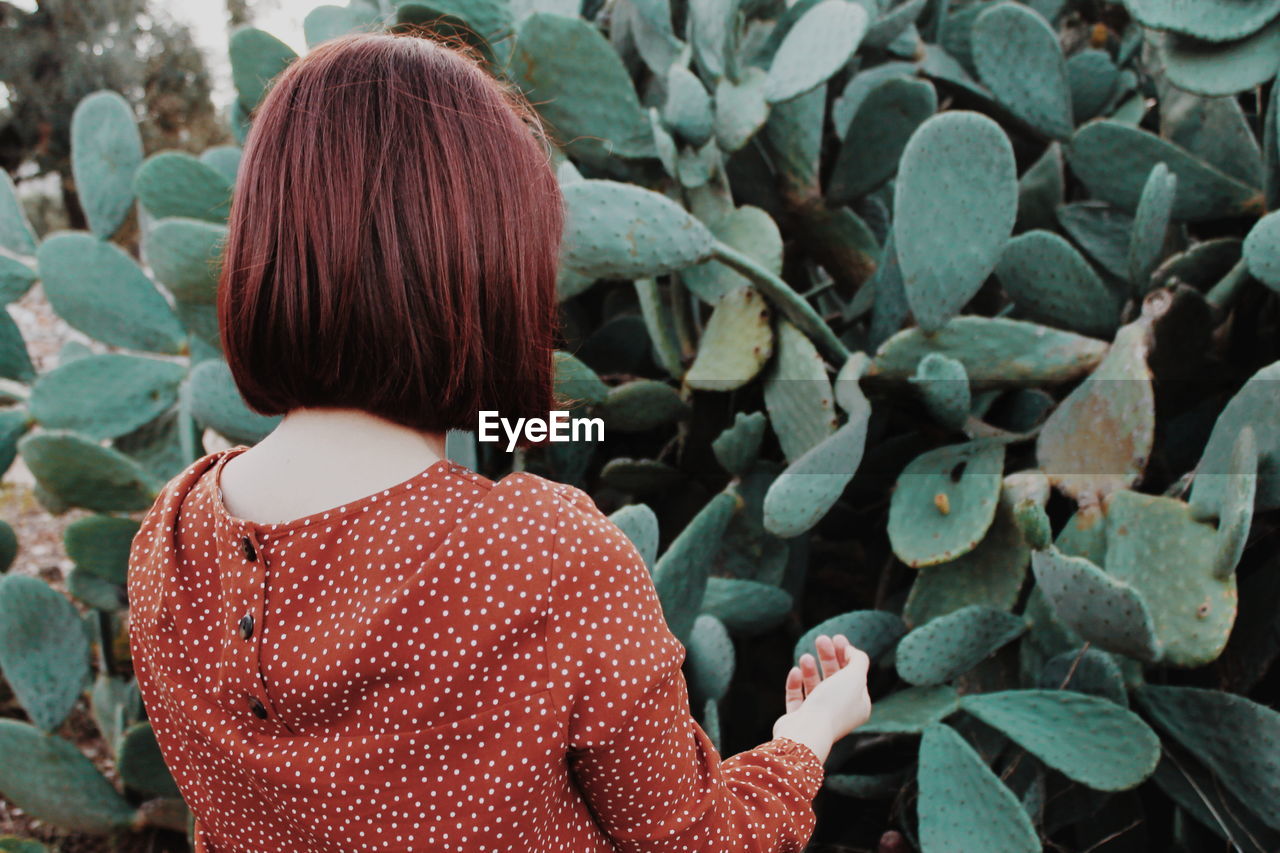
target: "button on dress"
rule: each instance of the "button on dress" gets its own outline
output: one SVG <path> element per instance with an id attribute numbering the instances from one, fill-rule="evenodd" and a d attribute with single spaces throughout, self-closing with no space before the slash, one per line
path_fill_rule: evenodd
<path id="1" fill-rule="evenodd" d="M 197 850 L 209 853 L 354 853 L 358 851 L 433 851 L 785 853 L 804 849 L 815 825 L 813 802 L 825 769 L 810 747 L 782 736 L 723 760 L 691 713 L 681 665 L 687 651 L 667 627 L 651 577 L 637 549 L 582 490 L 523 471 L 492 480 L 446 459 L 376 494 L 294 520 L 262 524 L 230 515 L 221 498 L 220 475 L 225 461 L 250 448 L 240 445 L 206 454 L 167 483 L 133 539 L 128 576 L 129 640 L 138 687 L 165 762 L 196 819 Z"/>

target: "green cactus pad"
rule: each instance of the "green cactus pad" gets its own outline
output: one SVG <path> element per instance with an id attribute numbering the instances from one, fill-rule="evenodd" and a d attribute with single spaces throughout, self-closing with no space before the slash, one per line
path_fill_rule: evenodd
<path id="1" fill-rule="evenodd" d="M 134 113 L 128 101 L 115 92 L 104 90 L 86 96 L 76 105 L 71 121 L 72 170 L 79 199 L 90 228 L 96 236 L 106 239 L 116 232 L 128 216 L 134 201 L 133 179 L 143 159 L 143 144 Z"/>
<path id="2" fill-rule="evenodd" d="M 920 733 L 931 724 L 940 721 L 960 709 L 959 695 L 955 689 L 948 685 L 923 687 L 911 687 L 898 691 L 875 703 L 869 721 L 857 730 L 859 734 Z"/>
<path id="3" fill-rule="evenodd" d="M 609 461 L 601 469 L 600 475 L 605 484 L 624 492 L 638 495 L 653 494 L 670 488 L 681 480 L 683 476 L 679 470 L 665 463 L 650 459 L 640 459 L 621 457 Z"/>
<path id="4" fill-rule="evenodd" d="M 1141 294 L 1147 292 L 1152 273 L 1161 257 L 1177 191 L 1177 176 L 1169 171 L 1165 163 L 1160 162 L 1153 167 L 1141 194 L 1134 218 L 1134 227 L 1128 255 L 1128 266 L 1129 278 L 1137 293 Z"/>
<path id="5" fill-rule="evenodd" d="M 26 348 L 25 340 L 15 322 L 7 310 L 0 308 L 0 377 L 28 383 L 35 378 L 36 372 Z"/>
<path id="6" fill-rule="evenodd" d="M 21 299 L 38 279 L 37 273 L 28 263 L 10 255 L 0 253 L 0 305 L 8 304 Z"/>
<path id="7" fill-rule="evenodd" d="M 40 579 L 25 575 L 9 574 L 0 580 L 0 671 L 32 723 L 45 732 L 53 732 L 63 723 L 90 681 L 90 646 L 77 609 L 65 596 Z"/>
<path id="8" fill-rule="evenodd" d="M 233 83 L 238 91 L 238 100 L 243 109 L 250 111 L 257 107 L 273 79 L 298 57 L 294 51 L 278 39 L 262 30 L 251 27 L 241 27 L 231 35 L 228 43 Z"/>
<path id="9" fill-rule="evenodd" d="M 878 774 L 825 773 L 823 787 L 836 793 L 856 799 L 891 799 L 901 791 L 908 780 L 906 772 L 901 770 Z"/>
<path id="10" fill-rule="evenodd" d="M 914 375 L 920 360 L 930 353 L 938 353 L 960 361 L 975 389 L 1030 383 L 1057 383 L 1079 378 L 1099 364 L 1109 347 L 1106 342 L 1023 321 L 975 316 L 954 317 L 936 334 L 930 336 L 918 328 L 905 329 L 885 341 L 875 355 L 868 376 L 904 382 Z"/>
<path id="11" fill-rule="evenodd" d="M 831 113 L 831 122 L 838 137 L 843 140 L 853 118 L 870 92 L 889 79 L 914 77 L 916 73 L 915 64 L 908 62 L 891 61 L 868 68 L 860 68 L 856 74 L 851 75 L 842 92 L 833 102 Z"/>
<path id="12" fill-rule="evenodd" d="M 659 542 L 659 527 L 656 515 L 651 508 L 644 504 L 629 504 L 612 513 L 609 517 L 629 538 L 651 571 L 656 559 Z"/>
<path id="13" fill-rule="evenodd" d="M 1064 139 L 1070 136 L 1074 127 L 1073 111 L 1066 64 L 1057 35 L 1043 17 L 1025 6 L 1014 4 L 1000 4 L 985 9 L 973 22 L 971 32 L 973 62 L 982 81 L 1011 113 L 1050 138 Z"/>
<path id="14" fill-rule="evenodd" d="M 1263 85 L 1277 73 L 1277 57 L 1280 53 L 1280 19 L 1252 35 L 1235 42 L 1211 45 L 1200 39 L 1166 33 L 1160 45 L 1159 54 L 1170 82 L 1184 90 L 1207 96 L 1233 95 Z"/>
<path id="15" fill-rule="evenodd" d="M 923 454 L 908 464 L 899 477 L 893 492 L 889 509 L 888 534 L 895 555 L 910 567 L 919 568 L 947 562 L 973 550 L 983 538 L 994 519 L 1001 487 L 1005 449 L 1000 441 L 984 439 L 935 449 Z"/>
<path id="16" fill-rule="evenodd" d="M 156 223 L 147 233 L 143 242 L 143 254 L 154 275 L 178 300 L 198 304 L 214 304 L 221 265 L 221 252 L 227 233 L 227 227 L 195 219 L 169 218 Z"/>
<path id="17" fill-rule="evenodd" d="M 909 380 L 916 385 L 931 416 L 941 424 L 951 429 L 962 429 L 970 414 L 971 397 L 967 374 L 962 363 L 939 353 L 930 353 L 919 361 L 915 375 Z"/>
<path id="18" fill-rule="evenodd" d="M 678 391 L 665 383 L 657 380 L 639 379 L 612 388 L 599 410 L 609 430 L 624 432 L 635 432 L 644 431 L 672 423 L 687 416 L 691 410 L 689 404 L 682 399 Z"/>
<path id="19" fill-rule="evenodd" d="M 523 20 L 518 29 L 511 61 L 512 74 L 562 142 L 566 142 L 570 151 L 593 157 L 610 151 L 620 157 L 647 157 L 656 154 L 649 119 L 642 108 L 622 59 L 597 27 L 584 19 L 537 11 Z"/>
<path id="20" fill-rule="evenodd" d="M 670 630 L 686 645 L 705 596 L 711 559 L 719 545 L 727 524 L 742 502 L 742 498 L 731 492 L 719 492 L 707 503 L 671 543 L 655 564 L 653 578 Z"/>
<path id="21" fill-rule="evenodd" d="M 14 253 L 21 255 L 33 255 L 36 251 L 36 238 L 22 204 L 17 196 L 15 185 L 6 170 L 0 170 L 0 211 L 0 247 Z"/>
<path id="22" fill-rule="evenodd" d="M 1184 149 L 1153 134 L 1112 120 L 1100 120 L 1085 124 L 1075 133 L 1066 152 L 1073 171 L 1095 197 L 1113 203 L 1127 211 L 1136 210 L 1148 177 L 1156 164 L 1163 161 L 1177 178 L 1178 189 L 1172 212 L 1172 218 L 1194 222 L 1243 215 L 1261 208 L 1262 201 L 1259 189 L 1247 185 L 1202 161 Z"/>
<path id="23" fill-rule="evenodd" d="M 1011 145 L 1003 130 L 990 117 L 957 109 L 936 115 L 921 124 L 908 142 L 901 158 L 894 200 L 895 243 L 909 305 L 924 333 L 937 332 L 974 296 L 994 267 L 1012 230 L 1017 212 L 1017 170 Z"/>
<path id="24" fill-rule="evenodd" d="M 1226 488 L 1221 492 L 1224 502 L 1220 509 L 1221 515 L 1217 523 L 1219 542 L 1213 572 L 1215 578 L 1225 579 L 1234 572 L 1243 554 L 1252 522 L 1257 486 L 1258 453 L 1253 428 L 1247 425 L 1239 434 L 1232 453 Z M 1213 517 L 1217 514 L 1211 507 L 1207 513 L 1192 500 L 1191 515 L 1201 521 Z"/>
<path id="25" fill-rule="evenodd" d="M 118 247 L 82 232 L 63 232 L 49 237 L 40 244 L 37 257 L 44 291 L 53 309 L 72 326 L 103 343 L 124 348 L 174 354 L 181 352 L 186 334 L 168 302 L 127 253 Z"/>
<path id="26" fill-rule="evenodd" d="M 853 55 L 866 31 L 869 22 L 866 10 L 861 6 L 846 0 L 822 0 L 804 13 L 787 32 L 772 59 L 766 84 L 766 99 L 772 103 L 784 102 L 810 91 L 824 82 L 844 67 Z"/>
<path id="27" fill-rule="evenodd" d="M 1008 241 L 994 271 L 1006 292 L 1028 319 L 1098 337 L 1111 337 L 1120 324 L 1121 313 L 1127 294 L 1107 284 L 1073 246 L 1058 234 L 1043 230 L 1031 230 Z"/>
<path id="28" fill-rule="evenodd" d="M 132 541 L 139 528 L 139 522 L 128 518 L 103 515 L 92 515 L 75 520 L 66 527 L 63 536 L 65 550 L 76 566 L 112 583 L 124 585 L 127 578 L 127 567 Z"/>
<path id="29" fill-rule="evenodd" d="M 783 257 L 783 241 L 777 225 L 769 214 L 760 208 L 744 205 L 733 210 L 711 224 L 712 233 L 722 243 L 747 255 L 775 276 L 781 272 Z M 680 274 L 681 279 L 695 295 L 708 304 L 715 305 L 727 294 L 737 288 L 751 283 L 744 276 L 722 263 L 711 260 L 683 270 Z"/>
<path id="30" fill-rule="evenodd" d="M 1145 310 L 1143 316 L 1119 330 L 1108 355 L 1088 379 L 1071 392 L 1047 419 L 1037 438 L 1036 451 L 1038 464 L 1056 488 L 1082 504 L 1096 504 L 1107 495 L 1136 483 L 1144 472 L 1154 442 L 1155 403 L 1147 354 L 1151 339 L 1151 325 L 1156 315 Z"/>
<path id="31" fill-rule="evenodd" d="M 1280 360 L 1259 370 L 1237 393 L 1222 411 L 1217 420 L 1197 466 L 1190 499 L 1199 516 L 1221 512 L 1229 504 L 1230 460 L 1240 432 L 1247 426 L 1253 428 L 1258 458 L 1256 509 L 1262 511 L 1280 507 L 1280 393 Z"/>
<path id="32" fill-rule="evenodd" d="M 909 626 L 916 627 L 970 605 L 982 605 L 1001 610 L 1011 610 L 1017 602 L 1024 581 L 1029 560 L 1029 549 L 1012 517 L 1012 511 L 1001 500 L 992 524 L 977 547 L 953 560 L 931 566 L 919 572 L 913 583 L 902 615 Z"/>
<path id="33" fill-rule="evenodd" d="M 703 612 L 696 616 L 689 638 L 688 656 L 690 660 L 691 684 L 699 696 L 719 701 L 723 700 L 728 691 L 735 670 L 735 654 L 733 642 L 725 625 L 713 615 Z"/>
<path id="34" fill-rule="evenodd" d="M 182 217 L 203 220 L 221 224 L 225 222 L 229 213 L 232 184 L 224 174 L 189 154 L 177 151 L 162 151 L 147 158 L 135 174 L 134 188 L 140 201 L 154 218 Z"/>
<path id="35" fill-rule="evenodd" d="M 1114 493 L 1108 505 L 1106 570 L 1110 575 L 1132 586 L 1148 604 L 1163 651 L 1163 661 L 1176 666 L 1193 667 L 1212 662 L 1222 653 L 1236 617 L 1238 598 L 1235 573 L 1223 580 L 1213 576 L 1220 542 L 1215 527 L 1193 520 L 1188 505 L 1174 498 L 1144 495 L 1125 490 Z"/>
<path id="36" fill-rule="evenodd" d="M 742 79 L 735 83 L 726 77 L 720 79 L 715 90 L 714 132 L 719 146 L 726 154 L 740 151 L 763 127 L 769 116 L 769 104 L 766 98 L 767 74 L 763 69 L 753 67 L 744 70 Z"/>
<path id="37" fill-rule="evenodd" d="M 1026 631 L 1028 626 L 1022 617 L 981 605 L 970 605 L 915 628 L 902 639 L 896 651 L 896 665 L 899 675 L 909 683 L 920 686 L 938 685 L 964 674 Z"/>
<path id="38" fill-rule="evenodd" d="M 359 7 L 324 5 L 315 7 L 305 17 L 303 23 L 304 38 L 309 49 L 323 42 L 362 28 L 376 21 L 378 16 L 369 14 Z"/>
<path id="39" fill-rule="evenodd" d="M 1022 538 L 1029 547 L 1036 550 L 1045 550 L 1052 544 L 1052 533 L 1049 519 L 1042 506 L 1032 500 L 1020 500 L 1012 510 L 1014 520 Z"/>
<path id="40" fill-rule="evenodd" d="M 130 787 L 156 796 L 167 797 L 181 797 L 181 793 L 165 763 L 154 734 L 151 723 L 144 721 L 131 726 L 122 734 L 117 764 L 123 782 Z"/>
<path id="41" fill-rule="evenodd" d="M 139 510 L 150 508 L 159 490 L 153 475 L 136 462 L 113 448 L 105 447 L 76 433 L 62 430 L 44 430 L 25 435 L 18 443 L 18 451 L 41 487 L 57 500 L 69 507 L 81 507 L 102 512 Z"/>
<path id="42" fill-rule="evenodd" d="M 1245 239 L 1243 246 L 1243 254 L 1251 275 L 1274 290 L 1280 291 L 1280 210 L 1265 216 L 1254 225 Z"/>
<path id="43" fill-rule="evenodd" d="M 76 745 L 58 736 L 51 736 L 26 723 L 3 718 L 0 722 L 0 753 L 5 759 L 0 765 L 0 790 L 7 799 L 30 816 L 63 830 L 102 834 L 131 827 L 137 811 L 126 802 Z"/>
<path id="44" fill-rule="evenodd" d="M 1218 782 L 1237 797 L 1272 829 L 1280 829 L 1280 811 L 1275 806 L 1280 800 L 1280 713 L 1241 696 L 1210 689 L 1145 685 L 1136 692 L 1138 706 L 1156 725 L 1199 759 L 1216 775 Z"/>
<path id="45" fill-rule="evenodd" d="M 1073 117 L 1077 124 L 1099 116 L 1114 99 L 1121 86 L 1121 73 L 1106 50 L 1086 49 L 1071 56 L 1067 62 L 1067 75 L 1071 93 Z"/>
<path id="46" fill-rule="evenodd" d="M 557 394 L 592 405 L 600 404 L 607 398 L 610 389 L 597 375 L 592 369 L 572 354 L 562 351 L 557 351 L 554 356 L 556 368 L 555 387 Z"/>
<path id="47" fill-rule="evenodd" d="M 16 445 L 18 441 L 27 431 L 34 422 L 29 413 L 25 409 L 17 407 L 0 410 L 0 478 L 8 470 L 16 458 Z"/>
<path id="48" fill-rule="evenodd" d="M 713 131 L 713 119 L 711 98 L 698 76 L 682 65 L 677 63 L 671 65 L 667 75 L 667 91 L 665 103 L 662 110 L 662 117 L 665 124 L 684 140 L 693 146 L 701 147 L 711 138 Z"/>
<path id="49" fill-rule="evenodd" d="M 1102 650 L 1090 646 L 1058 654 L 1046 662 L 1038 678 L 1040 688 L 1059 690 L 1070 690 L 1104 698 L 1122 707 L 1128 707 L 1128 693 L 1123 674 L 1114 657 Z"/>
<path id="50" fill-rule="evenodd" d="M 220 145 L 205 149 L 199 156 L 200 161 L 219 172 L 233 185 L 237 177 L 243 149 L 236 145 Z"/>
<path id="51" fill-rule="evenodd" d="M 567 210 L 564 258 L 566 263 L 581 273 L 597 278 L 636 278 L 662 275 L 710 259 L 716 240 L 709 230 L 677 204 L 663 195 L 634 185 L 604 180 L 583 180 L 565 186 L 562 190 Z"/>
<path id="52" fill-rule="evenodd" d="M 788 462 L 794 462 L 835 432 L 837 425 L 832 388 L 823 360 L 810 340 L 788 321 L 780 319 L 777 324 L 774 359 L 766 372 L 763 393 L 770 420 Z"/>
<path id="53" fill-rule="evenodd" d="M 1280 9 L 1266 0 L 1201 0 L 1191 3 L 1172 3 L 1165 0 L 1126 0 L 1125 4 L 1130 15 L 1145 26 L 1152 29 L 1176 32 L 1215 42 L 1236 40 L 1251 35 L 1280 15 Z"/>
<path id="54" fill-rule="evenodd" d="M 1264 851 L 1280 849 L 1280 832 L 1267 826 L 1233 795 L 1214 779 L 1214 775 L 1180 749 L 1174 749 L 1166 742 L 1166 753 L 1152 778 L 1159 788 L 1197 821 L 1235 848 Z M 1250 847 L 1241 847 L 1247 838 Z"/>
<path id="55" fill-rule="evenodd" d="M 0 573 L 6 572 L 12 566 L 18 551 L 18 541 L 12 526 L 7 522 L 0 520 Z"/>
<path id="56" fill-rule="evenodd" d="M 843 634 L 852 645 L 862 650 L 874 660 L 890 651 L 907 630 L 898 615 L 882 610 L 855 610 L 829 618 L 808 630 L 797 642 L 793 650 L 793 663 L 797 666 L 802 655 L 806 653 L 817 657 L 816 641 L 818 636 L 824 634 L 833 638 L 838 634 Z"/>
<path id="57" fill-rule="evenodd" d="M 1075 781 L 1097 790 L 1110 791 L 1125 790 L 1137 786 L 1153 773 L 1160 757 L 1160 741 L 1140 717 L 1108 700 L 1071 691 L 1034 689 L 1005 691 L 965 696 L 959 701 L 963 710 L 1003 733 L 1048 765 Z"/>
<path id="58" fill-rule="evenodd" d="M 863 417 L 853 418 L 793 462 L 771 485 L 764 500 L 763 510 L 764 528 L 782 539 L 797 536 L 808 530 L 821 519 L 839 498 L 861 463 L 867 434 L 869 409 Z"/>
<path id="59" fill-rule="evenodd" d="M 747 635 L 761 634 L 778 626 L 792 610 L 793 604 L 792 596 L 784 590 L 770 584 L 742 578 L 710 577 L 708 583 L 701 611 L 714 616 L 722 622 L 731 633 Z"/>
<path id="60" fill-rule="evenodd" d="M 1064 554 L 1086 558 L 1096 566 L 1106 566 L 1106 518 L 1100 506 L 1080 508 L 1061 528 L 1055 543 Z"/>
<path id="61" fill-rule="evenodd" d="M 846 204 L 878 188 L 896 173 L 903 150 L 914 131 L 937 110 L 937 96 L 933 86 L 927 81 L 893 75 L 868 93 L 849 122 L 827 187 L 827 197 L 834 204 Z"/>
<path id="62" fill-rule="evenodd" d="M 188 382 L 192 417 L 200 424 L 211 428 L 231 441 L 253 445 L 261 440 L 277 426 L 283 416 L 264 416 L 250 409 L 244 401 L 226 362 L 219 358 L 204 360 L 192 368 Z"/>
<path id="63" fill-rule="evenodd" d="M 680 378 L 684 372 L 681 348 L 671 307 L 653 278 L 638 278 L 633 284 L 652 346 L 654 360 L 673 378 Z"/>
<path id="64" fill-rule="evenodd" d="M 767 423 L 767 417 L 761 412 L 744 413 L 740 411 L 735 414 L 734 423 L 723 431 L 712 443 L 712 448 L 721 466 L 731 473 L 737 475 L 743 475 L 756 459 Z"/>
<path id="65" fill-rule="evenodd" d="M 1062 204 L 1065 192 L 1064 167 L 1062 147 L 1055 141 L 1047 147 L 1043 155 L 1030 166 L 1019 179 L 1018 213 L 1015 230 L 1022 231 L 1033 229 L 1053 229 L 1056 224 L 1056 209 Z"/>
<path id="66" fill-rule="evenodd" d="M 1103 648 L 1148 662 L 1158 660 L 1162 645 L 1157 636 L 1153 617 L 1144 599 L 1132 585 L 1110 576 L 1085 558 L 1065 555 L 1055 550 L 1033 552 L 1031 561 L 1038 587 L 1050 604 L 1056 617 L 1083 639 Z"/>
<path id="67" fill-rule="evenodd" d="M 727 391 L 740 387 L 753 379 L 773 353 L 773 331 L 770 323 L 771 311 L 763 297 L 752 286 L 744 285 L 725 294 L 719 301 L 705 327 L 699 343 L 697 356 L 685 376 L 685 382 L 689 387 L 702 390 Z"/>
<path id="68" fill-rule="evenodd" d="M 41 375 L 33 387 L 28 403 L 31 414 L 44 428 L 69 429 L 95 439 L 114 438 L 129 432 L 159 416 L 177 401 L 178 387 L 188 372 L 184 365 L 161 359 L 115 353 L 81 357 Z"/>
<path id="69" fill-rule="evenodd" d="M 919 837 L 922 853 L 949 853 L 953 851 L 989 850 L 1004 853 L 1040 853 L 1042 846 L 1035 829 L 1017 797 L 992 771 L 974 749 L 953 729 L 942 723 L 935 723 L 925 728 L 921 742 L 917 774 Z"/>
<path id="70" fill-rule="evenodd" d="M 1128 249 L 1133 229 L 1133 216 L 1105 202 L 1086 201 L 1062 205 L 1056 212 L 1057 222 L 1074 243 L 1107 272 L 1122 280 L 1128 276 Z"/>

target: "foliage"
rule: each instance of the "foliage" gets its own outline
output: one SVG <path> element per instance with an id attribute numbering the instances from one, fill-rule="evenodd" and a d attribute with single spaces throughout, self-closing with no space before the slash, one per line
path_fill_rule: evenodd
<path id="1" fill-rule="evenodd" d="M 836 745 L 828 762 L 827 796 L 858 798 L 860 820 L 817 837 L 867 847 L 891 825 L 923 850 L 1205 849 L 1222 839 L 1246 851 L 1280 846 L 1280 719 L 1275 702 L 1280 568 L 1261 546 L 1280 507 L 1276 327 L 1280 273 L 1280 86 L 1275 85 L 1280 6 L 1265 2 L 962 2 L 653 0 L 573 5 L 460 0 L 441 6 L 354 0 L 307 16 L 308 44 L 352 30 L 431 20 L 460 34 L 537 105 L 561 146 L 558 170 L 568 209 L 560 288 L 566 329 L 559 388 L 607 426 L 604 443 L 555 444 L 517 457 L 515 465 L 590 489 L 646 556 L 671 627 L 687 646 L 693 705 L 717 746 L 741 645 L 755 642 L 781 673 L 823 633 L 844 633 L 874 657 L 876 706 L 869 726 Z M 89 637 L 103 653 L 93 690 L 95 712 L 134 774 L 129 795 L 170 793 L 116 650 L 121 627 L 127 513 L 147 508 L 162 483 L 202 453 L 202 429 L 252 444 L 276 424 L 245 407 L 217 350 L 212 277 L 237 151 L 143 153 L 114 96 L 93 94 L 76 114 L 100 116 L 73 154 L 93 230 L 36 238 L 0 187 L 0 292 L 12 301 L 39 280 L 66 321 L 120 353 L 69 351 L 55 369 L 37 374 L 12 323 L 0 316 L 1 462 L 22 455 L 50 512 L 84 506 L 100 514 L 68 535 L 74 595 L 90 606 Z M 92 803 L 75 812 L 102 830 L 125 823 L 130 809 L 37 732 L 54 731 L 90 673 L 82 643 L 68 640 L 66 602 L 15 576 L 0 584 L 0 636 L 31 653 L 0 660 L 31 722 L 6 722 L 0 754 L 24 757 L 22 779 L 0 778 L 6 796 L 52 821 L 71 819 L 45 792 L 74 783 Z M 231 40 L 239 139 L 262 90 L 293 56 L 268 34 L 244 29 Z M 499 449 L 452 434 L 450 450 L 495 477 L 513 464 Z M 135 205 L 146 213 L 140 261 L 107 241 Z M 798 609 L 805 631 L 793 647 L 774 635 Z M 754 688 L 772 705 L 781 680 Z"/>

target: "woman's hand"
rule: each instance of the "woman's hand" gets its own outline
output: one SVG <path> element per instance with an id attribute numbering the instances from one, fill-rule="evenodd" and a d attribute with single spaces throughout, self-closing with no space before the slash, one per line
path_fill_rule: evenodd
<path id="1" fill-rule="evenodd" d="M 867 689 L 869 659 L 866 653 L 852 645 L 842 633 L 833 637 L 823 634 L 816 638 L 817 658 L 807 653 L 801 656 L 799 665 L 789 671 L 786 682 L 786 707 L 788 715 L 798 713 L 825 718 L 830 727 L 833 743 L 867 722 L 871 712 L 871 703 Z"/>

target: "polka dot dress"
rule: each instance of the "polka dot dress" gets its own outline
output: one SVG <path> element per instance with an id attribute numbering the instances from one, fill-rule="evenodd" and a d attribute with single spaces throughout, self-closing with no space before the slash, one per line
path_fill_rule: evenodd
<path id="1" fill-rule="evenodd" d="M 133 540 L 128 578 L 130 647 L 139 688 L 165 762 L 197 820 L 197 849 L 209 853 L 354 853 L 358 851 L 518 851 L 528 853 L 801 851 L 814 830 L 813 800 L 823 780 L 824 766 L 806 745 L 781 737 L 723 760 L 691 714 L 682 665 L 686 650 L 667 627 L 648 571 L 630 540 L 578 489 L 522 471 L 493 481 L 445 459 L 376 494 L 287 522 L 262 524 L 232 516 L 220 496 L 223 463 L 249 446 L 239 445 L 204 456 L 168 482 Z"/>

